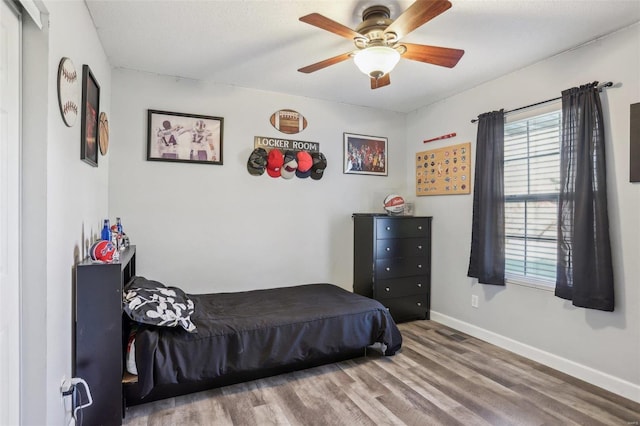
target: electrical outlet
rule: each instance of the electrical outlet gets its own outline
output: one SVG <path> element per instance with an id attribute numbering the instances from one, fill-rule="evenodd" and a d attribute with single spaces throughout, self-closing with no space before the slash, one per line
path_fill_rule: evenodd
<path id="1" fill-rule="evenodd" d="M 479 300 L 477 295 L 472 295 L 471 298 L 471 306 L 475 308 L 478 308 Z"/>

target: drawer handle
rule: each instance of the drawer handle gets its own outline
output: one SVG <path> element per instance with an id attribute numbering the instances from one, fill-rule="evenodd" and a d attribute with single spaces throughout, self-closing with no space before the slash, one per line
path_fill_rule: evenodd
<path id="1" fill-rule="evenodd" d="M 423 265 L 419 264 L 417 265 L 418 269 L 421 269 L 423 267 L 421 266 Z"/>
<path id="2" fill-rule="evenodd" d="M 391 250 L 390 247 L 387 247 L 385 250 L 388 252 Z"/>
<path id="3" fill-rule="evenodd" d="M 386 267 L 385 269 L 388 273 L 390 271 L 390 267 Z"/>
<path id="4" fill-rule="evenodd" d="M 423 248 L 423 246 L 421 245 L 419 245 L 417 246 L 418 250 L 422 250 Z"/>
<path id="5" fill-rule="evenodd" d="M 423 228 L 420 224 L 417 228 L 418 230 L 422 230 Z"/>
<path id="6" fill-rule="evenodd" d="M 421 302 L 417 302 L 417 306 L 420 307 L 422 306 L 422 303 Z"/>
<path id="7" fill-rule="evenodd" d="M 417 287 L 420 288 L 422 287 L 422 284 L 421 283 L 417 283 Z"/>
<path id="8" fill-rule="evenodd" d="M 389 227 L 388 225 L 386 228 L 387 231 L 390 231 L 391 229 L 390 225 Z"/>
<path id="9" fill-rule="evenodd" d="M 388 288 L 387 286 L 385 289 L 386 292 L 389 292 L 390 290 L 389 286 Z"/>

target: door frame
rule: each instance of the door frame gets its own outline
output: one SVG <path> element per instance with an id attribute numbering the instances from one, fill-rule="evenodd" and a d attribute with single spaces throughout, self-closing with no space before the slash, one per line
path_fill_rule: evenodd
<path id="1" fill-rule="evenodd" d="M 7 37 L 3 39 L 0 54 L 7 53 L 8 63 L 1 67 L 0 71 L 6 72 L 5 76 L 0 75 L 1 79 L 7 78 L 7 87 L 0 88 L 0 114 L 7 113 L 6 125 L 0 127 L 0 212 L 0 300 L 0 339 L 3 347 L 0 356 L 0 417 L 0 423 L 19 424 L 21 408 L 21 275 L 21 248 L 21 155 L 22 61 L 22 16 L 15 4 L 8 0 L 1 0 L 1 25 L 7 29 Z M 0 79 L 0 86 L 4 85 Z M 18 84 L 12 83 L 17 80 Z"/>

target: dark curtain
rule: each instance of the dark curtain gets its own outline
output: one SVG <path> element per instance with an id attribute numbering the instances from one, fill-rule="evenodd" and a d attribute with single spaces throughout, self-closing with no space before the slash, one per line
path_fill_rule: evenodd
<path id="1" fill-rule="evenodd" d="M 596 82 L 576 88 L 572 88 L 562 92 L 562 118 L 560 190 L 558 212 L 558 226 L 557 275 L 555 295 L 572 301 L 574 306 L 610 311 L 614 310 L 614 289 L 607 206 L 604 130 L 599 92 Z"/>
<path id="2" fill-rule="evenodd" d="M 499 285 L 505 285 L 505 249 L 504 194 L 504 110 L 480 114 L 479 119 L 476 146 L 476 154 L 471 249 L 468 276 L 477 278 L 480 283 Z"/>

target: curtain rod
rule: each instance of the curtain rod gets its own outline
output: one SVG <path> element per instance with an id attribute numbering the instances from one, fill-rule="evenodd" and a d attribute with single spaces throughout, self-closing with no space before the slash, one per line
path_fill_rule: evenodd
<path id="1" fill-rule="evenodd" d="M 557 97 L 555 98 L 546 100 L 532 104 L 517 108 L 507 111 L 505 111 L 505 114 L 507 114 L 525 109 L 537 106 L 558 100 L 559 100 L 563 97 Z M 599 91 L 601 91 L 605 88 L 614 86 L 612 82 L 605 82 L 607 83 L 603 83 L 597 87 Z M 477 118 L 471 120 L 471 123 L 475 123 L 479 120 Z"/>

